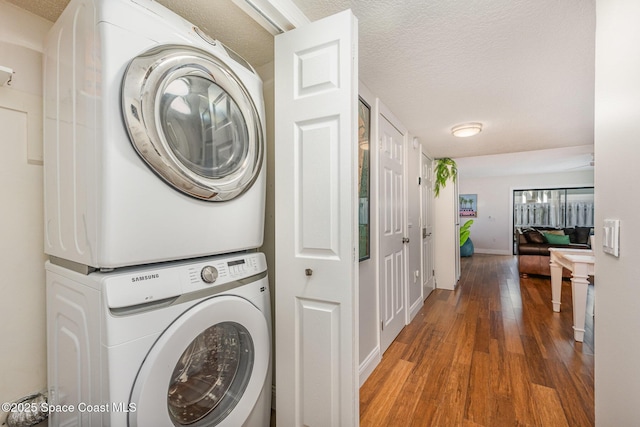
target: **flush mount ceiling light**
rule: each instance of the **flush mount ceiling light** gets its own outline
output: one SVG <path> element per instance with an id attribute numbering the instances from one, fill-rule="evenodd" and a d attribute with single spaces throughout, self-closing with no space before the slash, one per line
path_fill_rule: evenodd
<path id="1" fill-rule="evenodd" d="M 473 122 L 471 123 L 466 123 L 454 126 L 451 130 L 452 135 L 458 137 L 468 137 L 473 136 L 481 132 L 482 128 L 482 123 Z"/>

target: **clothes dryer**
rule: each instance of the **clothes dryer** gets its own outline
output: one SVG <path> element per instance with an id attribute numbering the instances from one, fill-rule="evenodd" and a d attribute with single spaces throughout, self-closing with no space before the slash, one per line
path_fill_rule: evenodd
<path id="1" fill-rule="evenodd" d="M 50 426 L 71 425 L 90 426 L 189 426 L 268 427 L 270 419 L 271 377 L 271 327 L 270 302 L 265 258 L 261 252 L 231 256 L 212 257 L 186 262 L 180 261 L 149 266 L 123 268 L 110 273 L 98 272 L 84 275 L 50 263 L 46 263 L 47 293 L 48 382 L 50 414 Z"/>
<path id="2" fill-rule="evenodd" d="M 95 268 L 112 268 L 240 251 L 260 247 L 263 240 L 265 198 L 265 148 L 264 105 L 261 79 L 249 64 L 221 43 L 210 38 L 196 27 L 156 2 L 149 0 L 72 0 L 52 28 L 45 42 L 44 88 L 45 252 L 52 256 Z"/>

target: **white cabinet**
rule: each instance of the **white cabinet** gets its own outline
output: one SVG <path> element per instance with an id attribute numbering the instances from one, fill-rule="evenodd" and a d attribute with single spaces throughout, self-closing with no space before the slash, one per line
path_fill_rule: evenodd
<path id="1" fill-rule="evenodd" d="M 434 199 L 435 233 L 435 268 L 436 288 L 454 290 L 457 284 L 460 274 L 459 218 L 458 201 L 458 183 L 454 182 L 448 181 L 445 187 L 440 190 L 439 196 Z"/>

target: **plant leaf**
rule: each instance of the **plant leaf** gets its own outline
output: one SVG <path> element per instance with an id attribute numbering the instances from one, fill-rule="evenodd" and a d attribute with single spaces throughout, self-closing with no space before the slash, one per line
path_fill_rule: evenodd
<path id="1" fill-rule="evenodd" d="M 466 242 L 470 235 L 470 226 L 473 224 L 474 220 L 470 219 L 469 218 L 460 228 L 460 246 L 461 246 Z"/>
<path id="2" fill-rule="evenodd" d="M 447 181 L 451 180 L 456 183 L 457 177 L 457 166 L 454 160 L 450 158 L 442 158 L 436 160 L 435 169 L 435 174 L 434 193 L 435 197 L 439 197 L 440 190 L 446 186 Z"/>

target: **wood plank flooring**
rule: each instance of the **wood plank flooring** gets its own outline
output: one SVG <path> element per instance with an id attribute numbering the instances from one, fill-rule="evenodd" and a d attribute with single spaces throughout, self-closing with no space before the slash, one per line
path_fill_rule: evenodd
<path id="1" fill-rule="evenodd" d="M 584 344 L 573 341 L 570 281 L 563 281 L 561 313 L 552 312 L 550 280 L 542 277 L 518 278 L 516 257 L 475 254 L 469 258 L 462 258 L 462 276 L 456 291 L 435 290 L 426 300 L 424 307 L 411 324 L 405 328 L 385 353 L 382 361 L 360 390 L 360 414 L 362 427 L 385 426 L 443 426 L 484 426 L 488 427 L 513 426 L 594 426 L 594 368 L 592 304 L 593 292 L 590 285 L 587 315 L 587 328 Z"/>

